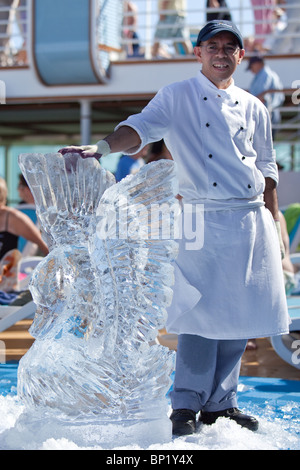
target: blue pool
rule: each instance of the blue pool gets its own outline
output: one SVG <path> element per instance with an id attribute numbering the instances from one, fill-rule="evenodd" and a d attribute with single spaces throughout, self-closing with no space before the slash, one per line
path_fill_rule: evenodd
<path id="1" fill-rule="evenodd" d="M 199 450 L 300 450 L 300 380 L 289 380 L 241 376 L 239 390 L 239 407 L 246 412 L 256 416 L 260 422 L 260 427 L 257 433 L 245 430 L 232 423 L 221 421 L 212 426 L 206 426 L 198 434 L 191 436 L 185 436 L 177 440 L 159 444 L 159 449 L 164 450 L 176 449 Z M 58 436 L 56 426 L 49 424 L 43 433 L 37 432 L 31 433 L 35 437 L 28 442 L 29 433 L 27 427 L 28 415 L 24 414 L 23 406 L 17 396 L 17 378 L 18 362 L 13 363 L 0 364 L 0 450 L 11 449 L 49 450 L 54 449 L 62 450 L 85 449 L 105 450 L 101 446 L 101 438 L 97 436 L 92 443 L 85 444 L 93 432 L 93 428 L 80 430 L 80 437 L 72 437 L 69 430 L 61 430 Z M 140 449 L 140 448 L 134 443 L 125 449 Z M 117 445 L 112 442 L 112 448 L 118 449 Z M 142 449 L 150 450 L 146 447 Z"/>

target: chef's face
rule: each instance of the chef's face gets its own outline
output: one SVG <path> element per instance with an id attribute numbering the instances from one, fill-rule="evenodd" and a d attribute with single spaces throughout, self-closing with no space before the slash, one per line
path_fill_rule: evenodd
<path id="1" fill-rule="evenodd" d="M 208 40 L 203 42 L 194 48 L 194 53 L 201 64 L 202 62 L 202 73 L 220 89 L 225 89 L 232 83 L 232 76 L 237 67 L 241 62 L 245 54 L 245 50 L 240 48 L 237 40 L 234 35 L 228 32 L 222 32 L 217 34 Z"/>

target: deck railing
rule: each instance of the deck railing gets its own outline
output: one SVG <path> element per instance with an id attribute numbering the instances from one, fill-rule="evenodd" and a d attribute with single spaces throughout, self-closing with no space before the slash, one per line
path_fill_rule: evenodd
<path id="1" fill-rule="evenodd" d="M 123 59 L 129 62 L 137 60 L 153 60 L 153 47 L 159 16 L 156 0 L 122 0 L 124 12 L 123 16 L 116 10 L 117 0 L 87 0 L 87 6 L 92 5 L 91 11 L 94 36 L 93 43 L 103 63 L 106 58 L 110 61 Z M 237 25 L 246 39 L 246 51 L 248 56 L 255 53 L 254 48 L 264 50 L 271 54 L 277 55 L 300 54 L 300 15 L 299 0 L 292 0 L 286 4 L 270 6 L 252 6 L 251 0 L 227 0 L 228 9 L 233 20 Z M 29 66 L 33 21 L 34 0 L 9 0 L 0 2 L 0 68 Z M 276 140 L 280 142 L 300 142 L 300 100 L 293 104 L 290 96 L 294 93 L 291 89 L 286 95 L 287 99 L 281 110 L 282 122 L 273 127 L 277 131 Z M 185 25 L 190 41 L 194 43 L 199 30 L 206 22 L 207 14 L 227 11 L 227 9 L 207 9 L 198 6 L 197 0 L 187 0 L 187 9 L 185 13 Z M 174 59 L 188 57 L 185 50 L 181 48 L 182 38 L 173 38 L 168 35 L 160 41 L 161 47 L 159 54 L 166 59 Z M 133 45 L 139 45 L 138 51 L 131 50 Z M 277 22 L 279 14 L 285 15 L 279 19 L 282 23 Z M 164 10 L 165 15 L 174 11 Z"/>
<path id="2" fill-rule="evenodd" d="M 207 15 L 229 13 L 233 22 L 238 26 L 242 34 L 246 39 L 247 53 L 250 55 L 258 50 L 265 51 L 272 54 L 300 54 L 300 10 L 298 0 L 293 0 L 285 4 L 275 4 L 275 0 L 273 6 L 253 5 L 250 0 L 243 0 L 227 1 L 228 8 L 220 8 L 216 9 L 203 7 L 204 1 L 199 8 L 197 2 L 192 0 L 187 0 L 187 9 L 184 13 L 185 17 L 185 26 L 192 43 L 196 39 L 199 29 L 206 23 Z M 170 15 L 177 13 L 173 10 L 164 10 L 158 13 L 157 6 L 157 0 L 137 0 L 131 1 L 124 0 L 124 18 L 122 43 L 125 50 L 132 44 L 140 44 L 140 50 L 139 56 L 148 59 L 153 58 L 152 49 L 155 39 L 159 14 Z M 184 49 L 181 50 L 173 45 L 182 43 L 182 39 L 173 37 L 169 34 L 170 29 L 162 25 L 157 28 L 166 30 L 166 36 L 161 42 L 162 47 L 161 52 L 162 56 L 175 58 L 185 53 Z M 137 37 L 131 38 L 129 32 L 136 33 Z"/>
<path id="3" fill-rule="evenodd" d="M 0 3 L 0 67 L 22 66 L 27 65 L 28 57 L 27 51 L 28 43 L 28 21 L 29 17 L 28 4 L 28 0 L 9 0 Z"/>
<path id="4" fill-rule="evenodd" d="M 275 0 L 273 6 L 254 5 L 255 0 L 227 0 L 228 8 L 203 8 L 204 1 L 199 8 L 197 0 L 187 0 L 187 8 L 184 13 L 186 31 L 193 44 L 200 28 L 205 24 L 208 14 L 213 14 L 229 12 L 232 19 L 237 25 L 246 39 L 245 44 L 249 55 L 253 53 L 253 49 L 261 49 L 271 54 L 300 54 L 300 15 L 299 0 L 294 0 L 281 4 L 276 4 Z M 171 15 L 177 12 L 171 10 L 157 11 L 157 0 L 121 0 L 124 8 L 123 24 L 119 24 L 120 38 L 112 38 L 111 51 L 111 60 L 143 58 L 147 60 L 153 59 L 153 45 L 155 41 L 155 33 L 157 29 L 165 29 L 165 38 L 160 41 L 160 50 L 157 56 L 165 58 L 176 58 L 186 54 L 185 48 L 181 47 L 182 39 L 173 37 L 165 26 L 158 26 L 159 14 Z M 8 0 L 0 3 L 0 67 L 25 66 L 28 62 L 31 32 L 33 5 L 33 0 Z M 91 14 L 95 15 L 95 25 L 107 20 L 107 27 L 98 29 L 98 43 L 103 44 L 102 34 L 108 35 L 111 26 L 115 35 L 116 28 L 114 24 L 114 11 L 117 12 L 114 0 L 90 0 L 99 2 L 99 9 L 91 9 Z M 112 13 L 104 18 L 100 15 L 107 15 L 107 4 L 112 4 Z M 121 21 L 118 11 L 116 21 Z M 136 52 L 132 51 L 133 45 L 140 46 L 134 48 Z M 121 52 L 116 44 L 121 46 Z M 87 0 L 87 9 L 90 4 Z"/>

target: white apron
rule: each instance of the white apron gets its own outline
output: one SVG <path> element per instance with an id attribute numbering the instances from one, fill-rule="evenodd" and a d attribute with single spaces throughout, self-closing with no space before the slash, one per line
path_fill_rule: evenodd
<path id="1" fill-rule="evenodd" d="M 268 209 L 261 205 L 257 207 L 235 208 L 228 210 L 209 210 L 204 212 L 204 244 L 201 250 L 186 250 L 186 239 L 179 240 L 179 254 L 175 264 L 175 280 L 173 301 L 168 311 L 167 331 L 170 333 L 199 335 L 210 339 L 244 339 L 273 336 L 289 333 L 289 322 L 278 238 L 273 218 Z"/>
<path id="2" fill-rule="evenodd" d="M 288 318 L 278 238 L 271 214 L 262 204 L 266 177 L 272 178 L 277 184 L 278 174 L 272 142 L 270 117 L 267 109 L 260 100 L 231 83 L 228 88 L 219 90 L 200 70 L 196 77 L 169 85 L 161 89 L 140 114 L 131 116 L 116 127 L 129 126 L 137 132 L 141 141 L 140 148 L 163 137 L 178 168 L 179 192 L 185 202 L 205 201 L 204 246 L 198 250 L 185 250 L 187 240 L 180 240 L 180 251 L 175 267 L 174 299 L 170 308 L 167 328 L 169 332 L 195 334 L 215 339 L 243 339 L 288 333 Z"/>

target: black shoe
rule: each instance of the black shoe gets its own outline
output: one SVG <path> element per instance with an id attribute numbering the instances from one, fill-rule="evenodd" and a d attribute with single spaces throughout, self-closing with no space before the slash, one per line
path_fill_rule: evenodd
<path id="1" fill-rule="evenodd" d="M 172 432 L 173 436 L 180 436 L 187 435 L 195 433 L 196 429 L 196 412 L 186 409 L 177 409 L 172 412 L 170 419 L 172 422 Z"/>
<path id="2" fill-rule="evenodd" d="M 226 417 L 235 421 L 240 425 L 252 431 L 257 431 L 259 423 L 254 417 L 246 415 L 236 408 L 231 408 L 229 409 L 223 410 L 215 412 L 201 412 L 201 420 L 203 424 L 207 424 L 209 425 L 215 423 L 219 417 Z"/>

